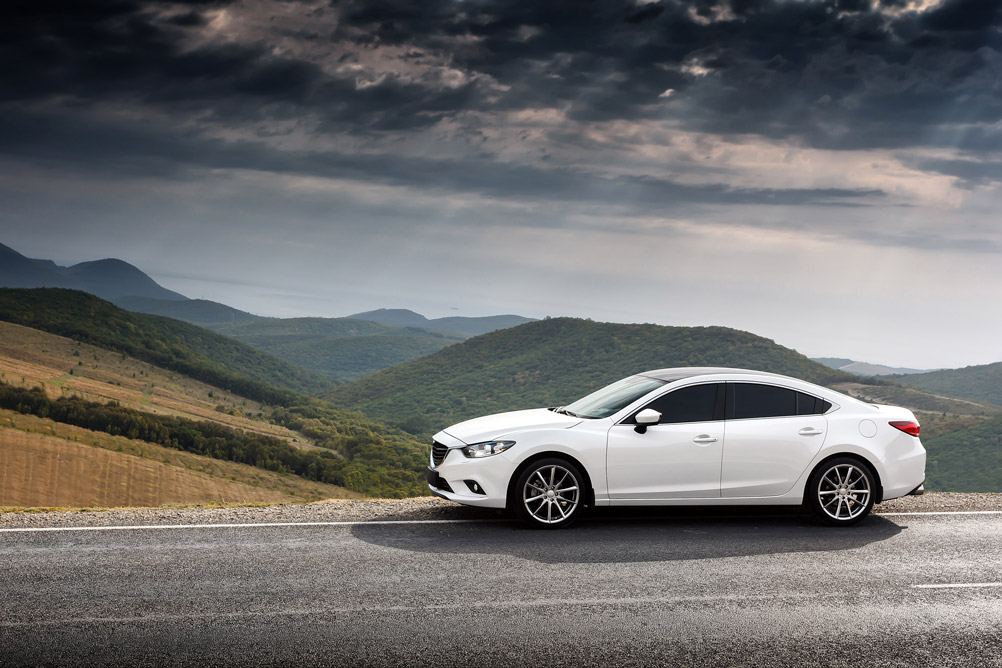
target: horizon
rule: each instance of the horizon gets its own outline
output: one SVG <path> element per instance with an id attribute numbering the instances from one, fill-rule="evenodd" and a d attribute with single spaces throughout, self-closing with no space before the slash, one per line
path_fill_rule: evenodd
<path id="1" fill-rule="evenodd" d="M 69 265 L 111 256 L 132 263 L 168 289 L 261 315 L 338 317 L 379 308 L 404 307 L 430 317 L 504 313 L 685 326 L 725 326 L 748 331 L 813 357 L 843 357 L 896 367 L 951 368 L 1002 361 L 1002 254 L 1002 7 L 970 0 L 819 1 L 746 0 L 578 3 L 433 2 L 419 8 L 393 0 L 351 2 L 227 0 L 208 5 L 138 0 L 122 3 L 41 3 L 9 12 L 4 51 L 19 66 L 0 89 L 0 239 L 25 256 Z"/>
<path id="2" fill-rule="evenodd" d="M 511 315 L 537 319 L 567 317 L 594 320 L 616 324 L 652 324 L 664 326 L 703 327 L 723 326 L 716 324 L 681 325 L 668 323 L 657 323 L 649 321 L 621 321 L 596 319 L 589 316 L 548 314 L 536 316 L 519 313 L 506 313 L 488 312 L 469 314 L 456 307 L 448 307 L 446 311 L 421 311 L 404 305 L 390 306 L 383 305 L 340 314 L 306 314 L 283 316 L 256 312 L 241 308 L 239 309 L 265 318 L 296 318 L 300 317 L 335 318 L 348 318 L 354 315 L 383 310 L 401 310 L 411 312 L 431 320 L 447 317 L 467 317 L 472 318 Z M 895 368 L 909 368 L 930 371 L 962 367 L 915 367 L 883 361 L 864 360 L 852 358 L 853 363 L 873 364 Z M 182 290 L 174 290 L 190 300 L 206 300 L 237 308 L 234 304 L 201 296 L 186 295 Z M 846 358 L 837 354 L 810 354 L 791 345 L 785 346 L 812 358 Z M 41 260 L 51 260 L 61 267 L 71 266 L 80 262 L 67 261 L 49 258 L 30 258 Z M 88 262 L 106 260 L 120 260 L 120 258 L 107 257 L 79 261 Z M 164 288 L 173 289 L 155 276 L 147 274 Z M 757 332 L 748 332 L 766 338 L 772 338 Z M 777 344 L 784 345 L 781 341 L 773 339 Z M 141 271 L 142 267 L 135 267 Z"/>

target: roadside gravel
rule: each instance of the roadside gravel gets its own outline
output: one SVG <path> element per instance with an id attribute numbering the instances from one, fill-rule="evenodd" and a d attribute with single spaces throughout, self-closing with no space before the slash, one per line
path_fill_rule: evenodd
<path id="1" fill-rule="evenodd" d="M 221 508 L 199 507 L 56 511 L 33 512 L 23 511 L 0 513 L 0 528 L 63 527 L 204 524 L 241 524 L 287 522 L 317 522 L 414 520 L 497 519 L 502 516 L 498 511 L 464 507 L 433 496 L 398 500 L 334 500 L 302 505 L 244 506 Z M 919 497 L 906 497 L 881 504 L 874 510 L 877 514 L 891 512 L 927 512 L 987 510 L 1002 511 L 1002 494 L 946 493 L 928 493 Z M 706 514 L 712 516 L 755 513 L 790 514 L 790 507 L 713 509 L 662 508 L 599 510 L 600 515 L 618 514 L 649 517 Z"/>

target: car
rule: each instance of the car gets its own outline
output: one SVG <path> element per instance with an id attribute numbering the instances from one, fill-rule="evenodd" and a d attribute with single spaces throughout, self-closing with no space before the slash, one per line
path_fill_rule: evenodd
<path id="1" fill-rule="evenodd" d="M 815 384 L 777 374 L 743 369 L 690 367 L 647 371 L 619 380 L 565 406 L 515 411 L 467 420 L 435 434 L 426 478 L 433 494 L 466 505 L 511 510 L 530 527 L 556 529 L 571 525 L 586 507 L 609 506 L 747 505 L 806 505 L 827 525 L 848 526 L 863 520 L 877 502 L 923 492 L 926 453 L 919 439 L 920 426 L 912 412 L 903 408 L 871 404 Z"/>

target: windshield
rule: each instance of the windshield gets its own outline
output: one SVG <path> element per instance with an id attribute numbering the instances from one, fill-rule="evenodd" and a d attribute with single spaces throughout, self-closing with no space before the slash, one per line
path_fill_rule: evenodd
<path id="1" fill-rule="evenodd" d="M 658 380 L 642 376 L 630 376 L 596 391 L 568 405 L 563 409 L 566 413 L 585 418 L 604 418 L 612 415 L 641 397 L 664 385 L 665 381 Z"/>

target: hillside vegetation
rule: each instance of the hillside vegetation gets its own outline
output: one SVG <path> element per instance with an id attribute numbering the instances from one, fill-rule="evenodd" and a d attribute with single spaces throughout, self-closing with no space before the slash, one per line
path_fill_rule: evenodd
<path id="1" fill-rule="evenodd" d="M 229 446 L 200 449 L 196 443 L 193 452 L 294 472 L 304 479 L 332 483 L 366 495 L 400 497 L 423 492 L 422 472 L 427 456 L 427 445 L 357 412 L 342 410 L 315 398 L 250 381 L 229 371 L 237 387 L 256 386 L 270 403 L 264 404 L 231 391 L 186 378 L 182 373 L 157 367 L 120 353 L 5 322 L 0 327 L 8 336 L 0 338 L 0 378 L 20 390 L 31 390 L 37 385 L 39 395 L 53 401 L 80 400 L 95 404 L 82 406 L 82 412 L 97 414 L 114 403 L 117 408 L 140 412 L 143 420 L 157 422 L 162 417 L 179 417 L 236 431 L 252 440 L 258 435 L 278 442 L 266 457 L 245 457 Z M 127 319 L 136 340 L 145 341 L 160 335 L 167 350 L 185 349 L 166 331 L 144 329 L 149 322 L 143 318 Z M 42 299 L 32 313 L 32 321 L 51 329 L 66 317 L 64 312 L 51 312 L 51 303 Z M 108 425 L 68 421 L 72 424 L 83 424 L 99 431 Z M 109 307 L 116 316 L 123 312 L 95 299 L 102 311 Z M 84 327 L 79 323 L 70 323 L 72 332 Z M 157 442 L 153 435 L 136 431 L 135 436 L 145 435 Z M 316 451 L 314 455 L 297 452 L 305 449 Z M 79 292 L 68 295 L 94 299 Z"/>
<path id="2" fill-rule="evenodd" d="M 556 317 L 486 334 L 426 356 L 334 388 L 326 397 L 425 436 L 460 420 L 485 414 L 532 407 L 563 405 L 619 378 L 648 369 L 682 366 L 725 366 L 751 368 L 786 374 L 818 383 L 852 380 L 854 377 L 815 363 L 801 354 L 750 333 L 721 327 L 673 327 L 604 323 Z"/>
<path id="3" fill-rule="evenodd" d="M 291 394 L 276 388 L 312 393 L 320 392 L 331 383 L 326 377 L 265 354 L 243 343 L 190 324 L 164 317 L 128 312 L 85 292 L 62 289 L 0 289 L 0 320 L 23 325 L 123 353 L 163 368 L 172 370 L 254 400 L 276 403 L 286 402 Z"/>
<path id="4" fill-rule="evenodd" d="M 247 323 L 216 323 L 203 326 L 241 341 L 271 355 L 308 369 L 324 374 L 337 381 L 347 381 L 436 351 L 466 338 L 461 335 L 439 333 L 413 327 L 397 327 L 368 321 L 344 318 L 289 318 L 285 319 L 268 319 Z"/>
<path id="5" fill-rule="evenodd" d="M 963 492 L 993 492 L 1002 493 L 1002 418 L 997 418 L 968 428 L 922 440 L 928 452 L 927 463 L 927 488 L 934 490 L 943 490 Z"/>
<path id="6" fill-rule="evenodd" d="M 934 393 L 980 401 L 1002 406 L 1002 361 L 991 364 L 974 366 L 957 369 L 950 369 L 918 374 L 894 377 L 894 381 Z"/>
<path id="7" fill-rule="evenodd" d="M 306 479 L 342 487 L 356 484 L 352 477 L 367 473 L 379 475 L 375 484 L 390 489 L 406 488 L 409 477 L 404 469 L 363 470 L 353 461 L 337 454 L 346 451 L 353 456 L 356 444 L 346 437 L 336 447 L 299 450 L 282 439 L 234 429 L 215 423 L 154 414 L 126 408 L 114 403 L 91 402 L 77 397 L 49 398 L 41 388 L 23 389 L 0 382 L 0 408 L 113 435 L 119 435 L 218 459 L 246 464 L 272 471 L 295 474 Z M 365 458 L 370 465 L 374 457 Z M 398 462 L 384 462 L 396 466 Z M 407 453 L 397 452 L 398 457 Z"/>
<path id="8" fill-rule="evenodd" d="M 246 431 L 282 438 L 304 446 L 307 440 L 297 433 L 275 424 L 270 419 L 272 407 L 122 354 L 35 329 L 0 321 L 0 380 L 25 389 L 40 387 L 52 398 L 71 396 L 99 402 L 114 401 L 125 407 L 154 413 L 215 422 Z"/>
<path id="9" fill-rule="evenodd" d="M 356 498 L 362 495 L 343 488 L 310 481 L 294 475 L 274 472 L 251 466 L 206 457 L 121 436 L 114 436 L 0 408 L 0 440 L 3 462 L 0 466 L 0 506 L 73 506 L 77 507 L 146 505 L 138 500 L 154 496 L 159 504 L 278 502 L 307 502 L 336 498 Z M 175 490 L 165 487 L 165 479 L 177 483 Z M 145 472 L 155 471 L 155 478 Z"/>

